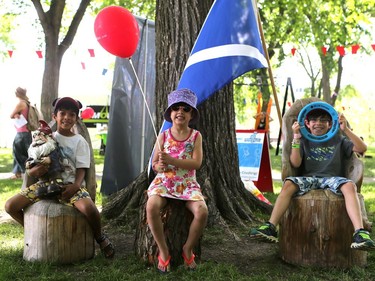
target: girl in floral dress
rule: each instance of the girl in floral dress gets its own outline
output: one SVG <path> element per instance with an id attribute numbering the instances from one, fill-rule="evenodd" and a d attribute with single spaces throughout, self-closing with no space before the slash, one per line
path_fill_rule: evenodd
<path id="1" fill-rule="evenodd" d="M 160 215 L 160 211 L 167 203 L 167 198 L 169 198 L 186 201 L 186 207 L 193 215 L 193 220 L 190 226 L 188 237 L 183 247 L 183 257 L 187 268 L 193 270 L 196 268 L 195 257 L 193 250 L 199 239 L 207 222 L 208 210 L 201 191 L 200 186 L 196 180 L 196 170 L 200 168 L 203 156 L 202 147 L 202 136 L 198 131 L 189 127 L 189 125 L 194 124 L 199 118 L 199 114 L 196 108 L 197 98 L 195 94 L 189 89 L 180 89 L 169 94 L 168 99 L 168 107 L 164 114 L 165 120 L 172 123 L 172 127 L 161 133 L 158 137 L 152 162 L 152 166 L 157 175 L 148 188 L 148 198 L 146 210 L 147 214 L 147 218 L 151 231 L 159 249 L 158 263 L 158 268 L 160 272 L 165 273 L 170 270 L 170 257 L 168 248 L 164 235 L 162 221 Z"/>

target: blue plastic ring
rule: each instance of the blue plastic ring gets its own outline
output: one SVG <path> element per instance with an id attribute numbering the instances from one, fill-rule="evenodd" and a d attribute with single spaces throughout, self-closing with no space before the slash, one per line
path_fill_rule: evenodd
<path id="1" fill-rule="evenodd" d="M 330 104 L 323 102 L 317 101 L 319 102 L 314 102 L 310 103 L 303 107 L 298 116 L 298 122 L 301 127 L 300 131 L 302 135 L 307 139 L 313 142 L 324 142 L 332 138 L 337 132 L 339 128 L 338 114 L 334 108 Z M 332 121 L 332 126 L 329 131 L 325 134 L 320 136 L 316 136 L 310 133 L 307 129 L 304 122 L 308 113 L 316 109 L 321 109 L 327 111 L 331 115 Z"/>

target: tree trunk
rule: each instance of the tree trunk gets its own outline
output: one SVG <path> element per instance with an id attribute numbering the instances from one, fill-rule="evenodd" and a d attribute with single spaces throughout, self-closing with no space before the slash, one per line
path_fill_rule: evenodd
<path id="1" fill-rule="evenodd" d="M 51 121 L 53 112 L 52 103 L 58 96 L 58 91 L 60 68 L 60 63 L 58 63 L 59 59 L 56 54 L 50 54 L 55 52 L 58 48 L 46 48 L 46 52 L 45 69 L 43 75 L 42 85 L 41 102 L 41 110 L 44 118 L 47 122 Z"/>
<path id="2" fill-rule="evenodd" d="M 228 224 L 243 225 L 253 219 L 253 210 L 258 209 L 269 212 L 271 207 L 267 204 L 260 201 L 245 189 L 240 178 L 235 130 L 235 116 L 232 85 L 228 85 L 198 107 L 201 118 L 196 128 L 202 133 L 203 141 L 204 160 L 201 168 L 196 175 L 206 199 L 209 211 L 208 226 L 221 226 L 229 231 Z M 183 70 L 196 37 L 213 0 L 198 1 L 190 0 L 164 0 L 157 3 L 156 31 L 157 69 L 156 87 L 157 113 L 160 126 L 166 104 L 167 94 L 176 88 L 180 76 Z M 138 226 L 136 237 L 136 254 L 146 261 L 152 262 L 156 260 L 157 249 L 147 225 L 145 214 L 146 190 L 150 182 L 145 171 L 131 184 L 112 196 L 103 209 L 103 216 L 118 223 L 128 223 Z M 180 253 L 185 239 L 187 225 L 190 216 L 184 212 L 177 214 L 173 211 L 167 210 L 168 219 L 164 226 L 172 258 L 177 265 L 182 262 Z M 139 217 L 134 217 L 134 211 L 139 211 Z M 181 225 L 181 231 L 175 232 Z"/>
<path id="3" fill-rule="evenodd" d="M 337 75 L 336 84 L 334 91 L 334 96 L 333 94 L 332 99 L 331 103 L 333 107 L 334 106 L 340 91 L 341 85 L 341 81 L 343 70 L 342 59 L 343 61 L 343 56 L 340 56 L 338 62 L 338 71 Z"/>
<path id="4" fill-rule="evenodd" d="M 330 103 L 331 99 L 330 86 L 330 70 L 329 70 L 324 57 L 321 57 L 322 67 L 322 84 L 323 100 L 329 103 Z"/>

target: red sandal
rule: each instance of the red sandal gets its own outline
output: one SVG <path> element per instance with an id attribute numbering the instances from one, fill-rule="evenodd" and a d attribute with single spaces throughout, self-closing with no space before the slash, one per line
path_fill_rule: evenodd
<path id="1" fill-rule="evenodd" d="M 158 269 L 160 273 L 165 274 L 170 272 L 170 262 L 171 256 L 169 255 L 166 261 L 163 260 L 159 254 L 158 257 Z"/>
<path id="2" fill-rule="evenodd" d="M 197 265 L 195 262 L 195 256 L 193 252 L 192 255 L 189 260 L 188 258 L 187 258 L 184 252 L 182 252 L 182 256 L 184 260 L 185 268 L 189 270 L 193 270 L 192 271 L 196 269 Z"/>

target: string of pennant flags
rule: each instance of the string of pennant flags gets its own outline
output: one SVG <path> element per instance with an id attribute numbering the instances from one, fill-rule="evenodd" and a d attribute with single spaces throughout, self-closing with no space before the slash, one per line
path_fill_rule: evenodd
<path id="1" fill-rule="evenodd" d="M 346 54 L 346 50 L 345 46 L 340 45 L 335 47 L 340 56 L 345 56 Z M 356 44 L 349 47 L 350 49 L 351 47 L 351 53 L 353 54 L 357 54 L 361 47 L 359 44 Z M 321 51 L 325 57 L 326 53 L 327 54 L 328 49 L 326 46 L 322 46 L 321 49 Z M 291 50 L 291 54 L 294 56 L 297 50 L 294 46 Z M 375 51 L 375 44 L 371 44 L 373 51 Z"/>
<path id="2" fill-rule="evenodd" d="M 346 54 L 346 50 L 345 46 L 336 46 L 336 49 L 340 56 L 345 56 Z M 350 46 L 352 55 L 353 54 L 357 54 L 360 49 L 361 49 L 361 45 L 357 44 Z M 39 50 L 34 51 L 39 59 L 43 59 L 43 51 Z M 322 46 L 321 48 L 321 52 L 322 52 L 324 56 L 327 55 L 328 48 L 326 46 Z M 88 51 L 90 57 L 94 58 L 95 56 L 95 50 L 90 48 Z M 291 49 L 291 54 L 294 56 L 297 50 L 298 49 L 294 47 L 292 48 Z M 8 50 L 9 59 L 10 58 L 12 58 L 14 51 L 12 50 Z M 104 68 L 103 67 L 102 74 L 103 75 L 107 74 L 108 69 Z M 84 71 L 86 67 L 86 66 L 85 62 L 81 62 L 81 66 Z M 371 44 L 373 51 L 375 51 L 375 44 Z"/>
<path id="3" fill-rule="evenodd" d="M 34 51 L 39 59 L 43 59 L 43 51 L 39 50 Z M 95 50 L 93 49 L 88 49 L 88 50 L 90 57 L 94 58 L 95 56 Z M 12 58 L 14 51 L 12 50 L 8 50 L 9 59 L 10 58 Z M 81 66 L 83 70 L 86 70 L 86 64 L 85 62 L 81 62 Z M 105 74 L 109 71 L 108 70 L 107 68 L 103 68 L 102 73 L 102 75 L 107 75 Z"/>
<path id="4" fill-rule="evenodd" d="M 38 58 L 42 59 L 43 57 L 43 52 L 41 50 L 37 50 L 35 51 L 38 57 Z M 94 49 L 88 49 L 88 50 L 90 57 L 95 57 L 95 53 Z M 12 50 L 8 50 L 8 54 L 11 59 L 13 55 L 13 53 L 15 51 Z"/>

